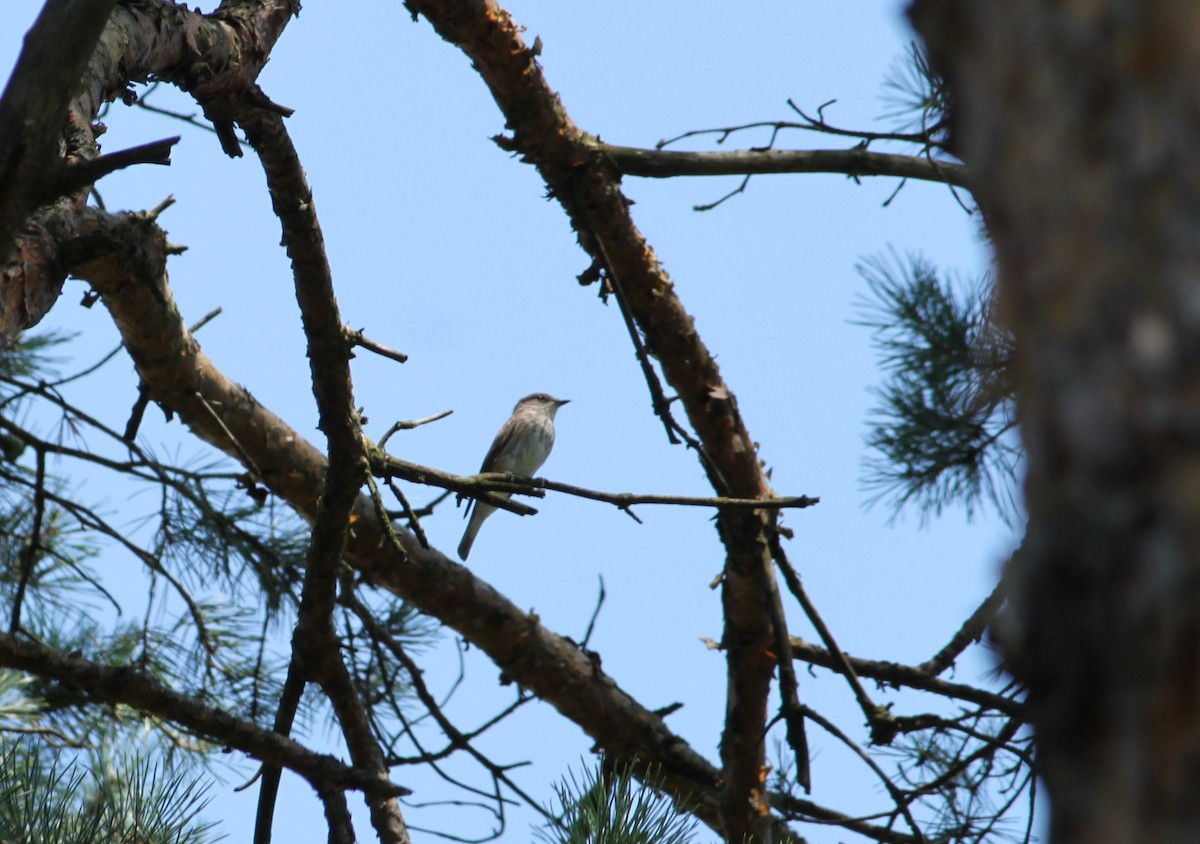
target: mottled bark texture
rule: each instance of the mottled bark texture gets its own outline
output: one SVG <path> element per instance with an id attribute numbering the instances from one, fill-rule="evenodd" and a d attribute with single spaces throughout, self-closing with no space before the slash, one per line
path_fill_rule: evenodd
<path id="1" fill-rule="evenodd" d="M 1009 618 L 1001 633 L 1013 672 L 1027 684 L 1040 761 L 1052 804 L 1052 839 L 1057 842 L 1200 842 L 1200 5 L 1192 0 L 1080 0 L 1052 3 L 1035 0 L 916 0 L 912 15 L 956 102 L 952 142 L 969 169 L 996 248 L 1003 315 L 1016 336 L 1019 417 L 1028 456 L 1028 538 L 1013 577 Z"/>

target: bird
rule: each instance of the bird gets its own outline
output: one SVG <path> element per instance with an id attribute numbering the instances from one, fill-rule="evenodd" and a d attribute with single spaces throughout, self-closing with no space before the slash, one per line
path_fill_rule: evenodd
<path id="1" fill-rule="evenodd" d="M 571 401 L 556 398 L 546 393 L 533 393 L 521 399 L 515 406 L 511 416 L 500 429 L 482 463 L 480 473 L 507 472 L 515 475 L 530 476 L 540 468 L 550 454 L 555 438 L 554 419 L 558 409 Z M 494 506 L 473 499 L 466 510 L 470 518 L 457 550 L 461 560 L 466 561 L 482 523 L 496 510 Z"/>

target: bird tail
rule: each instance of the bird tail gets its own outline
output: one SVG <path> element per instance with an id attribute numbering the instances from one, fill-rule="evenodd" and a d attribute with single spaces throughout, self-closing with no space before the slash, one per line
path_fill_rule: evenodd
<path id="1" fill-rule="evenodd" d="M 466 529 L 457 549 L 458 555 L 463 561 L 467 559 L 475 539 L 484 521 L 495 509 L 494 507 L 476 502 Z"/>

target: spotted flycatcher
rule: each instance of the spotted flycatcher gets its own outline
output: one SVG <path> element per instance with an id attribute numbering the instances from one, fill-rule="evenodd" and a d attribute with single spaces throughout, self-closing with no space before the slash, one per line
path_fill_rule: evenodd
<path id="1" fill-rule="evenodd" d="M 515 475 L 530 476 L 540 468 L 549 455 L 554 443 L 555 434 L 553 421 L 558 409 L 570 401 L 557 399 L 545 393 L 534 393 L 520 400 L 515 407 L 511 416 L 502 426 L 483 461 L 480 473 L 507 472 Z M 485 520 L 495 511 L 495 507 L 482 502 L 472 500 L 468 507 L 470 520 L 457 550 L 461 560 L 466 560 L 479 530 Z"/>

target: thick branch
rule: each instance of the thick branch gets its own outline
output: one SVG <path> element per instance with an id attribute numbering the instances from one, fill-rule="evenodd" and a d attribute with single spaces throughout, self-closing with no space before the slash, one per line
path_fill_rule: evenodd
<path id="1" fill-rule="evenodd" d="M 262 161 L 275 212 L 283 225 L 284 243 L 292 260 L 296 296 L 300 307 L 321 428 L 328 438 L 327 469 L 317 508 L 307 560 L 298 621 L 293 640 L 293 656 L 303 675 L 319 684 L 333 706 L 355 767 L 383 776 L 388 773 L 381 750 L 371 730 L 368 714 L 340 653 L 332 619 L 340 562 L 345 549 L 351 512 L 369 470 L 354 402 L 350 370 L 350 347 L 344 333 L 314 202 L 296 151 L 278 113 L 259 110 L 241 118 L 249 141 Z M 368 797 L 372 823 L 382 843 L 408 844 L 410 838 L 397 799 Z"/>
<path id="2" fill-rule="evenodd" d="M 60 158 L 60 143 L 69 104 L 75 95 L 90 57 L 117 0 L 48 0 L 28 36 L 0 102 L 0 259 L 7 263 L 12 242 L 18 228 L 36 208 L 57 198 L 46 193 L 47 174 L 65 169 L 66 162 Z"/>
<path id="3" fill-rule="evenodd" d="M 261 760 L 273 762 L 298 774 L 315 788 L 332 787 L 357 789 L 374 795 L 395 797 L 409 792 L 377 774 L 346 766 L 331 756 L 314 753 L 293 741 L 215 708 L 203 704 L 193 697 L 173 691 L 152 678 L 128 668 L 103 666 L 76 656 L 67 656 L 54 649 L 0 632 L 0 665 L 49 678 L 86 693 L 92 700 L 109 704 L 120 704 L 179 724 L 197 734 L 225 743 Z"/>
<path id="4" fill-rule="evenodd" d="M 163 162 L 168 142 L 158 142 L 98 159 L 93 124 L 103 103 L 125 95 L 131 83 L 158 77 L 193 93 L 216 122 L 228 149 L 232 120 L 221 118 L 242 101 L 265 99 L 254 83 L 285 23 L 299 7 L 293 0 L 226 1 L 212 17 L 193 12 L 185 6 L 153 0 L 115 5 L 113 0 L 51 0 L 40 15 L 0 106 L 0 342 L 39 322 L 59 297 L 62 273 L 38 274 L 46 260 L 41 250 L 54 235 L 48 231 L 70 206 L 83 207 L 85 183 L 112 170 L 142 160 Z M 58 202 L 55 211 L 29 218 L 35 209 L 78 187 L 80 191 Z M 27 232 L 14 255 L 11 251 L 14 234 L 23 225 Z"/>

